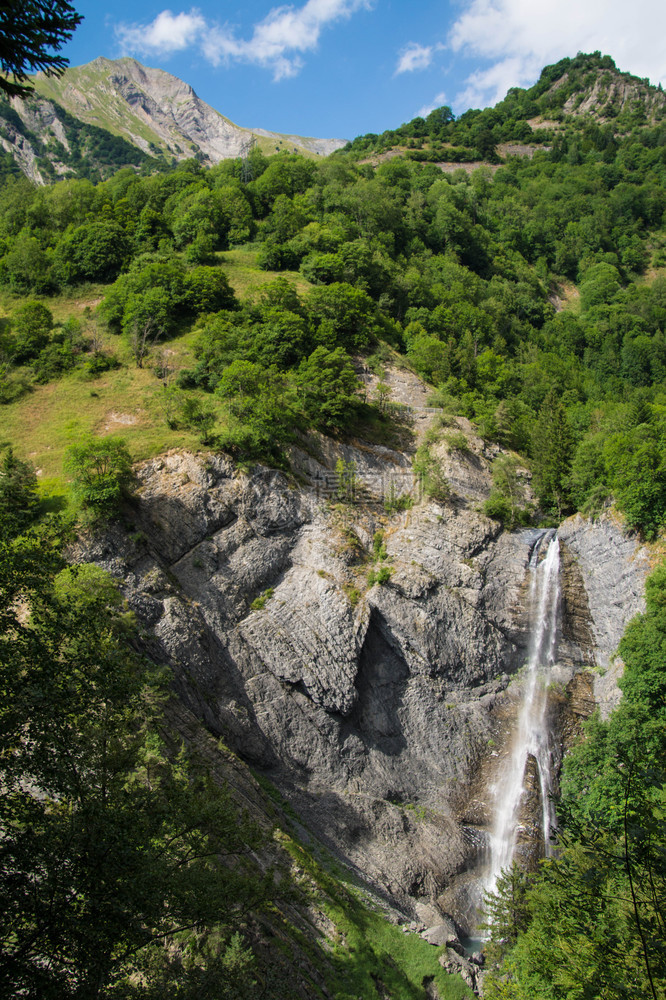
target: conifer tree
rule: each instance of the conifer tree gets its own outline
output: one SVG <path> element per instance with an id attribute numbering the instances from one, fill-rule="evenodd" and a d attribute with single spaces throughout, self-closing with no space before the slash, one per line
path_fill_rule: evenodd
<path id="1" fill-rule="evenodd" d="M 34 89 L 24 83 L 28 78 L 28 70 L 40 70 L 49 75 L 60 75 L 69 63 L 65 57 L 55 54 L 72 35 L 82 18 L 67 0 L 5 0 L 0 9 L 0 68 L 4 74 L 13 76 L 13 80 L 0 77 L 0 90 L 9 95 L 25 97 Z"/>
<path id="2" fill-rule="evenodd" d="M 540 411 L 533 435 L 532 448 L 535 491 L 543 508 L 560 519 L 569 505 L 569 485 L 568 480 L 573 453 L 573 441 L 564 406 L 552 389 L 546 397 Z"/>

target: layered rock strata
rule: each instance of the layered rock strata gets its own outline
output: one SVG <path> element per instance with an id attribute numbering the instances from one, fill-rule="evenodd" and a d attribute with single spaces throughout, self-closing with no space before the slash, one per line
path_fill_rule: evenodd
<path id="1" fill-rule="evenodd" d="M 115 527 L 102 537 L 80 539 L 71 557 L 98 562 L 121 581 L 126 598 L 145 629 L 147 649 L 154 658 L 172 664 L 176 689 L 186 706 L 243 759 L 272 779 L 300 814 L 305 825 L 398 905 L 408 909 L 418 903 L 452 915 L 462 930 L 469 931 L 471 882 L 483 855 L 489 808 L 488 785 L 505 749 L 520 699 L 520 682 L 509 682 L 524 661 L 528 642 L 524 583 L 534 532 L 507 533 L 476 509 L 491 484 L 482 442 L 470 437 L 470 451 L 455 455 L 443 443 L 435 448 L 456 486 L 452 502 L 444 506 L 417 499 L 412 509 L 388 516 L 371 491 L 379 467 L 409 472 L 409 456 L 386 449 L 328 446 L 295 462 L 310 483 L 327 480 L 338 456 L 354 462 L 368 485 L 363 502 L 343 504 L 312 487 L 261 467 L 241 475 L 225 457 L 174 454 L 143 464 L 130 531 Z M 637 545 L 609 519 L 593 524 L 577 517 L 565 525 L 563 663 L 555 677 L 553 718 L 562 728 L 576 673 L 606 662 L 627 620 L 639 607 L 647 564 Z M 386 583 L 367 585 L 378 556 L 390 575 Z"/>

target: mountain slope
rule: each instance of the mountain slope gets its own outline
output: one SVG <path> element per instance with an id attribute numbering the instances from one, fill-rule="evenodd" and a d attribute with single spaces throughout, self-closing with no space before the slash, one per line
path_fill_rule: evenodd
<path id="1" fill-rule="evenodd" d="M 93 124 L 86 124 L 73 116 L 55 102 L 35 96 L 23 100 L 0 98 L 0 150 L 5 151 L 0 160 L 0 176 L 22 173 L 39 185 L 65 177 L 85 177 L 97 182 L 123 166 L 141 167 L 144 163 L 157 162 L 141 149 L 123 138 Z"/>
<path id="2" fill-rule="evenodd" d="M 636 118 L 636 121 L 625 121 L 620 124 L 654 124 L 662 119 L 666 111 L 666 95 L 660 87 L 652 86 L 649 81 L 619 70 L 610 56 L 602 56 L 597 52 L 589 55 L 581 54 L 544 68 L 537 84 L 525 91 L 513 90 L 497 108 L 503 108 L 514 97 L 537 101 L 540 112 L 560 109 L 563 116 L 592 116 L 600 125 L 619 118 Z"/>
<path id="3" fill-rule="evenodd" d="M 418 117 L 380 135 L 369 134 L 355 138 L 347 148 L 361 158 L 404 154 L 411 159 L 436 163 L 440 165 L 487 162 L 497 164 L 508 156 L 531 155 L 540 148 L 547 149 L 566 131 L 579 132 L 589 126 L 604 129 L 609 143 L 635 128 L 654 127 L 662 121 L 666 112 L 666 94 L 648 81 L 618 70 L 612 58 L 596 52 L 565 59 L 544 68 L 537 83 L 529 89 L 512 88 L 504 99 L 492 108 L 468 110 L 456 119 L 448 106 L 435 109 L 426 118 Z"/>
<path id="4" fill-rule="evenodd" d="M 345 144 L 342 140 L 284 136 L 274 132 L 239 127 L 200 99 L 189 85 L 163 70 L 145 67 L 130 57 L 112 61 L 101 57 L 88 64 L 70 69 L 59 79 L 38 75 L 33 79 L 38 95 L 57 103 L 84 122 L 101 127 L 124 138 L 147 153 L 161 153 L 181 159 L 198 155 L 211 164 L 226 158 L 238 156 L 253 137 L 265 151 L 273 151 L 276 146 L 312 155 L 326 155 Z"/>

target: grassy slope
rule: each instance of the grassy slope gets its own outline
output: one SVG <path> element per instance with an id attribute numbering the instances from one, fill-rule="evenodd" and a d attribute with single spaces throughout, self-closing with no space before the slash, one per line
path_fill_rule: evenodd
<path id="1" fill-rule="evenodd" d="M 117 336 L 102 334 L 104 347 L 118 356 L 123 366 L 94 379 L 86 378 L 77 370 L 56 381 L 37 386 L 15 403 L 0 408 L 0 442 L 10 441 L 21 458 L 29 458 L 40 471 L 40 478 L 57 492 L 64 490 L 62 465 L 65 449 L 86 433 L 98 435 L 116 434 L 125 438 L 135 460 L 140 461 L 172 449 L 186 448 L 196 451 L 200 448 L 198 436 L 189 430 L 169 430 L 160 403 L 162 384 L 153 373 L 151 358 L 141 370 L 136 367 L 124 342 Z M 242 299 L 254 294 L 276 277 L 276 273 L 259 270 L 256 266 L 256 251 L 250 248 L 239 248 L 220 255 L 222 268 L 238 297 Z M 42 299 L 59 323 L 71 317 L 85 320 L 85 309 L 94 310 L 106 291 L 104 285 L 89 285 L 60 296 Z M 192 347 L 197 335 L 191 327 L 154 348 L 154 356 L 164 350 L 169 351 L 169 361 L 176 371 L 193 364 Z M 22 300 L 8 293 L 0 296 L 0 317 L 9 315 Z M 310 285 L 299 273 L 286 273 L 301 293 Z"/>
<path id="2" fill-rule="evenodd" d="M 275 272 L 260 270 L 256 263 L 258 252 L 251 247 L 242 247 L 225 252 L 220 255 L 222 268 L 237 297 L 242 299 L 259 291 L 263 286 L 272 281 L 279 275 L 285 275 L 301 295 L 313 286 L 298 272 Z"/>
<path id="3" fill-rule="evenodd" d="M 361 997 L 388 996 L 402 1000 L 423 1000 L 425 983 L 430 982 L 436 987 L 440 1000 L 466 1000 L 474 995 L 459 977 L 445 973 L 439 963 L 439 956 L 446 952 L 446 948 L 435 948 L 413 933 L 404 933 L 401 928 L 391 923 L 380 913 L 368 908 L 358 896 L 343 886 L 333 875 L 323 876 L 321 870 L 317 880 L 324 883 L 325 896 L 317 899 L 337 928 L 337 937 L 332 943 L 333 959 L 337 974 L 336 997 Z M 298 849 L 297 861 L 303 862 L 304 850 Z"/>
<path id="4" fill-rule="evenodd" d="M 305 848 L 294 833 L 293 819 L 300 825 L 298 818 L 269 781 L 256 775 L 262 789 L 278 807 L 280 817 L 274 837 L 292 860 L 292 875 L 314 911 L 325 914 L 328 929 L 325 950 L 328 954 L 324 963 L 312 951 L 309 956 L 320 969 L 337 1000 L 353 1000 L 357 998 L 390 997 L 394 1000 L 424 1000 L 426 983 L 434 984 L 441 1000 L 471 1000 L 473 994 L 459 976 L 445 973 L 438 961 L 446 949 L 428 944 L 418 934 L 405 932 L 386 918 L 383 909 L 351 873 L 311 839 L 309 848 Z"/>
<path id="5" fill-rule="evenodd" d="M 0 408 L 0 443 L 11 440 L 18 454 L 34 463 L 44 479 L 55 479 L 62 485 L 62 461 L 65 448 L 84 434 L 119 434 L 125 438 L 136 460 L 140 461 L 172 448 L 199 449 L 198 437 L 190 431 L 172 431 L 167 428 L 159 398 L 162 386 L 153 373 L 150 358 L 144 369 L 137 369 L 124 342 L 120 338 L 103 334 L 105 348 L 117 354 L 124 367 L 93 380 L 84 378 L 76 371 L 57 381 L 37 386 L 16 403 Z M 276 272 L 261 271 L 256 264 L 257 250 L 247 245 L 217 255 L 222 268 L 239 299 L 252 297 L 277 276 Z M 73 317 L 84 319 L 87 308 L 93 313 L 106 291 L 104 285 L 87 285 L 44 300 L 58 323 Z M 188 327 L 177 336 L 157 347 L 154 353 L 168 350 L 170 362 L 176 370 L 190 366 L 193 360 L 192 347 L 197 334 Z M 580 309 L 577 287 L 563 282 L 557 291 L 562 307 L 577 313 Z M 0 318 L 9 315 L 23 300 L 4 290 L 0 295 Z M 311 286 L 298 272 L 283 272 L 302 294 Z M 666 272 L 666 267 L 652 269 L 639 283 L 649 283 Z"/>

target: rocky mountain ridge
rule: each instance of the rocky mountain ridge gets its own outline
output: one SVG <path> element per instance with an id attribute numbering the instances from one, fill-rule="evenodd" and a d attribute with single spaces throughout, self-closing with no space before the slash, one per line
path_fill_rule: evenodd
<path id="1" fill-rule="evenodd" d="M 0 106 L 0 147 L 11 156 L 22 172 L 39 185 L 59 178 L 97 172 L 103 176 L 123 165 L 137 166 L 162 158 L 179 160 L 196 157 L 209 166 L 247 153 L 254 143 L 266 154 L 283 150 L 309 156 L 325 156 L 344 145 L 344 140 L 311 138 L 277 133 L 263 128 L 249 129 L 236 125 L 198 97 L 189 85 L 164 70 L 145 67 L 132 58 L 112 60 L 100 57 L 85 65 L 70 68 L 58 79 L 39 73 L 33 79 L 35 94 L 25 100 L 14 98 Z M 107 155 L 98 156 L 88 140 L 91 131 L 97 140 L 94 146 L 106 146 Z"/>
<path id="2" fill-rule="evenodd" d="M 277 145 L 306 154 L 326 155 L 344 144 L 344 140 L 308 138 L 293 135 L 287 136 L 264 129 L 255 130 L 236 125 L 218 111 L 202 101 L 188 84 L 164 70 L 146 67 L 130 57 L 113 60 L 100 57 L 88 64 L 68 69 L 61 78 L 50 78 L 38 73 L 34 80 L 35 89 L 41 97 L 55 101 L 82 121 L 102 127 L 127 139 L 147 153 L 162 152 L 180 159 L 198 155 L 209 165 L 239 155 L 248 142 L 254 140 L 272 150 Z"/>
<path id="3" fill-rule="evenodd" d="M 661 88 L 651 85 L 649 80 L 618 71 L 615 67 L 601 65 L 584 76 L 582 80 L 569 70 L 565 71 L 544 94 L 544 101 L 558 100 L 558 91 L 572 89 L 561 106 L 563 114 L 575 117 L 588 116 L 596 118 L 601 124 L 612 121 L 624 113 L 639 114 L 644 124 L 654 124 L 662 119 L 666 110 L 666 96 Z"/>
<path id="4" fill-rule="evenodd" d="M 35 95 L 24 102 L 16 98 L 0 106 L 0 147 L 38 185 L 66 176 L 106 175 L 126 163 L 138 167 L 154 158 L 180 159 L 196 157 L 207 165 L 246 154 L 255 143 L 264 153 L 286 151 L 323 157 L 345 146 L 345 140 L 312 138 L 237 125 L 199 98 L 188 84 L 162 69 L 146 67 L 129 57 L 113 60 L 100 57 L 87 64 L 69 68 L 60 79 L 38 74 L 34 77 Z M 505 137 L 494 144 L 502 162 L 508 156 L 533 156 L 536 150 L 552 148 L 537 137 L 544 129 L 554 137 L 569 124 L 591 119 L 602 126 L 615 123 L 619 135 L 635 127 L 656 125 L 666 113 L 666 97 L 661 89 L 616 68 L 611 58 L 598 54 L 580 55 L 545 68 L 539 81 L 526 92 L 514 87 L 492 112 L 495 132 L 506 118 Z M 469 171 L 485 162 L 476 138 L 463 130 L 450 149 L 442 147 L 440 168 L 450 172 L 462 166 Z M 386 149 L 386 141 L 379 152 L 367 162 L 381 162 L 382 157 L 405 154 L 403 147 Z M 423 151 L 420 147 L 406 151 L 410 157 L 438 162 L 434 149 Z M 384 136 L 410 135 L 418 147 L 421 125 L 410 132 L 412 123 Z M 86 135 L 81 144 L 77 136 L 84 128 L 97 130 L 93 144 Z M 470 111 L 460 117 L 460 123 L 480 112 Z M 100 157 L 99 146 L 107 147 Z"/>

